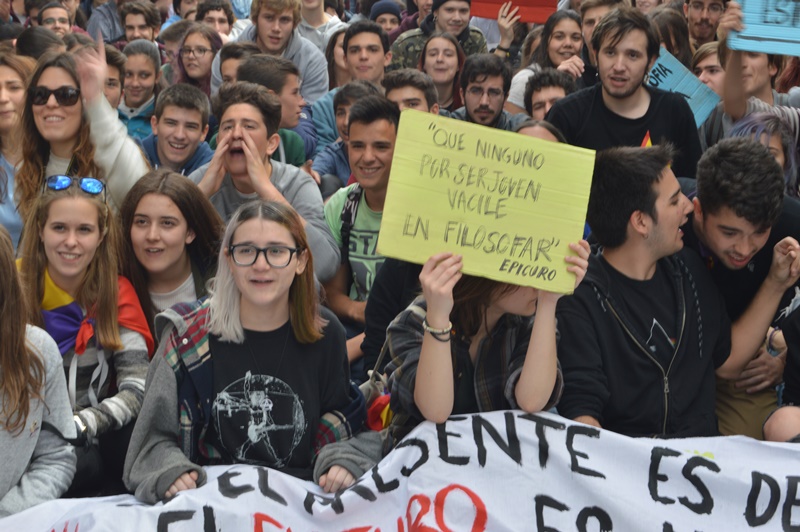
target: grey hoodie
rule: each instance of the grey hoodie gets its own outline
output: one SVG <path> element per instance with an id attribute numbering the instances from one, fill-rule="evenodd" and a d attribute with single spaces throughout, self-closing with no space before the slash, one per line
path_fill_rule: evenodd
<path id="1" fill-rule="evenodd" d="M 300 35 L 297 29 L 295 29 L 282 56 L 291 61 L 297 66 L 302 81 L 301 94 L 307 103 L 311 105 L 329 90 L 329 81 L 327 67 L 327 63 L 323 54 L 314 44 Z M 217 54 L 212 64 L 211 95 L 217 94 L 222 82 L 219 54 Z M 257 34 L 257 27 L 251 23 L 236 39 L 236 42 L 256 42 Z"/>

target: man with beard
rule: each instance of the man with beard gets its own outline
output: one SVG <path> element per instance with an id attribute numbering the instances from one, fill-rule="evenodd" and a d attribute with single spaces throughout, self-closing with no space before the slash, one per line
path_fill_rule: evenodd
<path id="1" fill-rule="evenodd" d="M 503 109 L 510 88 L 512 76 L 509 64 L 496 55 L 487 53 L 469 56 L 464 64 L 460 79 L 462 98 L 465 105 L 451 113 L 452 118 L 509 131 L 514 131 L 518 125 L 530 117 L 521 113 L 513 115 Z"/>
<path id="2" fill-rule="evenodd" d="M 597 55 L 600 83 L 572 94 L 554 104 L 546 118 L 562 132 L 570 144 L 596 150 L 619 146 L 648 146 L 670 142 L 678 149 L 673 168 L 675 175 L 694 178 L 696 165 L 701 153 L 697 127 L 692 113 L 683 96 L 649 87 L 646 83 L 648 75 L 659 53 L 660 42 L 655 29 L 646 17 L 633 8 L 620 8 L 606 15 L 596 27 L 592 36 L 592 45 Z"/>

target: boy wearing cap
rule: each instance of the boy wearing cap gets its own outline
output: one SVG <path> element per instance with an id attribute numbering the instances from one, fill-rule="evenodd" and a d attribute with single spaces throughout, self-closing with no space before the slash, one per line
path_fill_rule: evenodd
<path id="1" fill-rule="evenodd" d="M 398 4 L 393 0 L 381 0 L 372 5 L 369 15 L 369 19 L 382 27 L 387 34 L 399 26 L 401 14 Z"/>
<path id="2" fill-rule="evenodd" d="M 392 61 L 386 71 L 396 70 L 402 68 L 416 68 L 423 48 L 427 40 L 434 31 L 447 32 L 455 36 L 461 45 L 467 57 L 488 51 L 486 41 L 480 29 L 469 26 L 470 14 L 470 0 L 434 0 L 431 13 L 420 22 L 419 28 L 405 32 L 392 44 Z"/>

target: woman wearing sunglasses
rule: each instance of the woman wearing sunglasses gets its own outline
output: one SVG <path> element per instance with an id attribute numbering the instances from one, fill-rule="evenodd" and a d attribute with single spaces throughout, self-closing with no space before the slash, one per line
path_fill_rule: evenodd
<path id="1" fill-rule="evenodd" d="M 26 219 L 26 229 L 20 247 L 19 267 L 31 323 L 41 326 L 55 339 L 60 351 L 67 378 L 69 396 L 79 436 L 99 445 L 99 456 L 94 464 L 83 466 L 80 456 L 72 493 L 85 493 L 87 489 L 119 481 L 132 426 L 140 408 L 148 365 L 148 353 L 152 353 L 152 337 L 133 287 L 124 277 L 118 276 L 118 230 L 116 219 L 105 200 L 106 190 L 102 182 L 94 178 L 77 178 L 59 175 L 47 178 Z M 104 475 L 85 479 L 84 471 L 101 467 Z"/>
<path id="2" fill-rule="evenodd" d="M 192 27 L 184 37 L 179 53 L 178 62 L 178 82 L 187 83 L 197 87 L 210 97 L 211 67 L 213 61 L 222 44 L 219 34 L 206 24 L 199 24 Z"/>
<path id="3" fill-rule="evenodd" d="M 206 282 L 216 269 L 216 256 L 223 228 L 223 222 L 211 203 L 194 183 L 178 173 L 162 169 L 151 171 L 136 183 L 126 197 L 120 209 L 123 237 L 123 274 L 132 282 L 152 330 L 154 315 L 179 303 L 189 303 L 207 295 Z"/>
<path id="4" fill-rule="evenodd" d="M 125 484 L 140 500 L 153 503 L 205 483 L 204 465 L 241 463 L 260 464 L 309 480 L 315 449 L 327 433 L 317 430 L 323 413 L 348 405 L 349 380 L 344 331 L 332 313 L 320 306 L 314 280 L 312 259 L 300 217 L 286 204 L 258 200 L 244 205 L 235 212 L 224 233 L 212 295 L 202 304 L 172 308 L 157 317 L 156 329 L 161 331 L 159 350 L 149 374 L 143 407 L 132 438 L 125 471 Z"/>
<path id="5" fill-rule="evenodd" d="M 75 469 L 75 455 L 71 446 L 53 432 L 42 430 L 42 423 L 48 423 L 67 437 L 73 437 L 75 432 L 58 348 L 51 338 L 40 328 L 27 325 L 27 314 L 23 311 L 25 303 L 14 260 L 14 252 L 8 232 L 0 226 L 0 323 L 2 327 L 0 349 L 0 445 L 3 450 L 3 466 L 0 470 L 0 517 L 4 517 L 40 503 L 60 497 L 70 485 Z"/>
<path id="6" fill-rule="evenodd" d="M 78 176 L 90 176 L 107 180 L 111 205 L 120 205 L 130 187 L 148 170 L 147 160 L 133 139 L 128 136 L 126 127 L 119 121 L 117 113 L 109 104 L 103 92 L 107 75 L 104 47 L 81 49 L 75 56 L 64 53 L 45 56 L 40 61 L 30 80 L 27 97 L 22 115 L 22 139 L 23 162 L 16 179 L 18 207 L 24 218 L 39 194 L 45 177 L 60 174 Z"/>
<path id="7" fill-rule="evenodd" d="M 4 226 L 10 234 L 14 248 L 18 245 L 23 223 L 14 199 L 15 189 L 15 175 L 22 160 L 22 147 L 17 128 L 24 107 L 26 81 L 33 71 L 36 65 L 35 61 L 30 58 L 17 55 L 9 51 L 0 52 L 0 225 Z"/>

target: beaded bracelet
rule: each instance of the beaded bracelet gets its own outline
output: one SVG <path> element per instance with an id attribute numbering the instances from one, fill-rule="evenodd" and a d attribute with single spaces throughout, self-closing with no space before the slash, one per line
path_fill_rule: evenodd
<path id="1" fill-rule="evenodd" d="M 452 323 L 448 321 L 448 327 L 441 329 L 436 329 L 431 327 L 428 323 L 425 317 L 422 324 L 425 331 L 427 332 L 435 339 L 442 342 L 449 342 L 452 329 Z"/>

